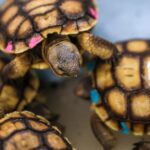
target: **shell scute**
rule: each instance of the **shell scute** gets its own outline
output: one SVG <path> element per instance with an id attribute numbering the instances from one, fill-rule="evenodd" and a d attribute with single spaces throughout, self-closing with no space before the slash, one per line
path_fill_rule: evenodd
<path id="1" fill-rule="evenodd" d="M 150 67 L 150 49 L 149 40 L 130 40 L 116 43 L 116 47 L 118 48 L 118 55 L 114 59 L 109 61 L 105 61 L 97 60 L 97 64 L 95 70 L 93 74 L 95 78 L 94 79 L 95 87 L 101 94 L 101 105 L 97 105 L 94 109 L 97 114 L 106 125 L 111 128 L 116 130 L 115 126 L 115 124 L 119 124 L 120 128 L 116 129 L 119 130 L 123 130 L 119 123 L 123 122 L 127 125 L 129 130 L 135 135 L 140 136 L 144 134 L 150 134 L 149 125 L 150 127 Z M 115 123 L 106 124 L 107 120 L 113 120 Z M 107 119 L 104 117 L 104 113 L 106 117 L 107 115 Z M 116 59 L 116 61 L 113 60 Z"/>
<path id="2" fill-rule="evenodd" d="M 0 127 L 0 135 L 1 149 L 4 150 L 20 150 L 39 149 L 46 149 L 44 150 L 50 149 L 54 150 L 58 149 L 65 149 L 74 150 L 69 141 L 63 136 L 61 132 L 59 132 L 48 123 L 47 125 L 47 121 L 48 122 L 45 118 L 45 122 L 43 118 L 43 124 L 39 118 L 41 117 L 39 117 L 34 114 L 27 111 L 22 111 L 24 112 L 15 112 L 8 114 L 2 119 L 0 121 L 1 122 Z M 19 114 L 17 118 L 12 117 L 17 114 Z"/>
<path id="3" fill-rule="evenodd" d="M 7 53 L 21 53 L 25 51 L 35 47 L 39 42 L 35 42 L 32 46 L 27 42 L 34 37 L 34 34 L 38 34 L 42 37 L 46 38 L 48 34 L 56 33 L 64 35 L 77 34 L 84 31 L 90 30 L 96 24 L 97 16 L 97 12 L 96 8 L 95 1 L 89 0 L 50 0 L 52 1 L 46 0 L 19 1 L 11 0 L 12 1 L 6 0 L 0 8 L 0 17 L 1 15 L 0 24 L 0 30 L 2 33 L 2 40 L 0 44 L 0 49 Z M 11 51 L 6 49 L 9 41 L 12 41 L 12 45 Z M 83 21 L 83 25 L 81 25 L 82 23 Z M 5 7 L 5 9 L 2 8 Z"/>

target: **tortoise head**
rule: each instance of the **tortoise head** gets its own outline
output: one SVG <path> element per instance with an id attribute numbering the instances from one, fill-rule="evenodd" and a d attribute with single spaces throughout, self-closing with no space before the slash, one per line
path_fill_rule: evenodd
<path id="1" fill-rule="evenodd" d="M 81 61 L 82 61 L 81 56 L 77 48 L 74 44 L 67 40 L 63 40 L 61 41 L 56 41 L 48 45 L 45 45 L 44 51 L 43 52 L 44 56 L 43 56 L 46 60 L 55 73 L 60 76 L 75 76 L 79 73 Z"/>

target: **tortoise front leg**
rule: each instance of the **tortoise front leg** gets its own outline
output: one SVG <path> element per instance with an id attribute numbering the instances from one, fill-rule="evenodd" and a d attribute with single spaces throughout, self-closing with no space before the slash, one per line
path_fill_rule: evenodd
<path id="1" fill-rule="evenodd" d="M 117 47 L 116 49 L 115 45 L 110 42 L 103 39 L 97 36 L 95 36 L 90 33 L 82 33 L 80 34 L 79 34 L 77 38 L 78 38 L 78 42 L 82 49 L 89 52 L 90 53 L 101 58 L 102 59 L 111 59 L 109 58 L 113 57 L 114 53 L 117 52 Z"/>
<path id="2" fill-rule="evenodd" d="M 99 118 L 96 114 L 93 114 L 91 118 L 91 126 L 94 133 L 99 142 L 101 143 L 104 149 L 105 150 L 111 150 L 115 145 L 116 144 L 116 140 L 114 136 L 108 128 Z"/>
<path id="3" fill-rule="evenodd" d="M 30 68 L 32 63 L 32 59 L 30 55 L 28 53 L 24 53 L 24 54 L 19 55 L 15 57 L 12 61 L 5 66 L 2 71 L 2 76 L 3 80 L 11 79 L 20 78 L 18 77 L 23 77 L 29 69 Z"/>

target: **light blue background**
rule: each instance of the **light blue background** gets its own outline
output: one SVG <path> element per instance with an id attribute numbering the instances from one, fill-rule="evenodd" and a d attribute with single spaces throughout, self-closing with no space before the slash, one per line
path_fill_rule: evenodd
<path id="1" fill-rule="evenodd" d="M 99 23 L 96 27 L 95 30 L 95 34 L 97 34 L 107 38 L 108 39 L 112 41 L 118 41 L 131 38 L 150 38 L 150 1 L 148 0 L 97 0 L 100 10 L 100 19 Z"/>
<path id="2" fill-rule="evenodd" d="M 1 3 L 5 0 L 0 0 L 0 4 L 3 4 Z"/>

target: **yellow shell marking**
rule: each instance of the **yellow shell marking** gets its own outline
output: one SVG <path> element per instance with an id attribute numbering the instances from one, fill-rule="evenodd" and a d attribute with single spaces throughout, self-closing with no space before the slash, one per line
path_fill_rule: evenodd
<path id="1" fill-rule="evenodd" d="M 129 90 L 136 89 L 140 88 L 141 84 L 140 75 L 140 64 L 139 57 L 134 57 L 124 56 L 120 61 L 117 67 L 116 66 L 116 70 L 115 74 L 118 80 L 120 85 L 122 86 L 126 89 Z"/>
<path id="2" fill-rule="evenodd" d="M 144 132 L 144 125 L 142 124 L 134 124 L 133 129 L 133 134 L 137 136 L 142 136 Z"/>
<path id="3" fill-rule="evenodd" d="M 47 136 L 46 140 L 47 139 L 49 140 L 47 141 L 50 147 L 53 147 L 55 149 L 66 149 L 66 145 L 62 139 L 58 136 L 57 135 L 52 133 L 48 133 Z"/>
<path id="4" fill-rule="evenodd" d="M 143 67 L 144 73 L 142 77 L 143 77 L 145 88 L 148 89 L 150 88 L 150 56 L 146 57 L 144 59 Z"/>
<path id="5" fill-rule="evenodd" d="M 148 49 L 148 43 L 143 40 L 138 40 L 136 41 L 130 41 L 127 45 L 127 47 L 128 51 L 133 52 L 141 53 L 147 51 Z"/>
<path id="6" fill-rule="evenodd" d="M 107 102 L 112 110 L 114 112 L 119 115 L 123 116 L 124 118 L 126 115 L 127 105 L 127 101 L 125 96 L 123 92 L 122 92 L 117 89 L 113 89 L 115 90 L 112 90 L 108 93 L 107 98 Z"/>
<path id="7" fill-rule="evenodd" d="M 108 64 L 104 64 L 100 66 L 99 65 L 96 73 L 96 78 L 97 82 L 96 80 L 98 88 L 103 89 L 105 89 L 112 86 L 114 83 L 112 76 L 111 69 L 111 64 L 110 64 L 106 63 Z"/>
<path id="8" fill-rule="evenodd" d="M 29 131 L 27 131 L 23 133 L 22 134 L 18 133 L 14 135 L 14 136 L 9 139 L 5 145 L 5 149 L 8 150 L 16 150 L 16 148 L 19 150 L 19 149 L 22 150 L 33 149 L 39 146 L 40 143 L 38 138 L 37 135 Z M 14 145 L 13 143 L 15 143 L 15 147 Z"/>
<path id="9" fill-rule="evenodd" d="M 132 98 L 132 112 L 135 117 L 143 118 L 145 117 L 149 117 L 150 115 L 150 97 L 148 95 L 144 94 L 139 94 L 135 96 Z"/>

